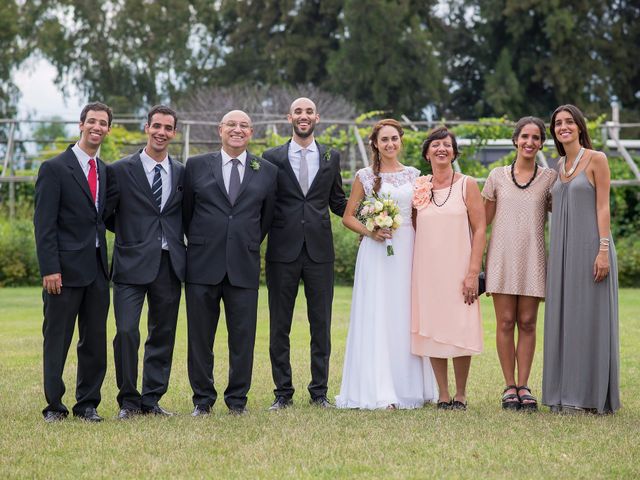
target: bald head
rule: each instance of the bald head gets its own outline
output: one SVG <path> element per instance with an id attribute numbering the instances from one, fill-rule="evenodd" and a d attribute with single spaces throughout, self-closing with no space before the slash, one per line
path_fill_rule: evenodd
<path id="1" fill-rule="evenodd" d="M 308 98 L 304 97 L 300 97 L 293 101 L 290 107 L 290 109 L 289 113 L 293 113 L 296 108 L 299 107 L 305 109 L 310 108 L 314 109 L 312 110 L 317 113 L 317 111 L 316 106 L 314 102 Z"/>
<path id="2" fill-rule="evenodd" d="M 300 97 L 292 102 L 288 116 L 288 120 L 293 128 L 293 140 L 300 145 L 305 147 L 313 141 L 313 134 L 316 124 L 320 118 L 317 112 L 315 103 L 307 97 Z"/>
<path id="3" fill-rule="evenodd" d="M 240 110 L 232 110 L 225 114 L 222 119 L 220 123 L 225 123 L 231 118 L 238 119 L 242 119 L 238 121 L 246 122 L 250 124 L 251 124 L 251 120 L 249 116 L 244 111 Z"/>
<path id="4" fill-rule="evenodd" d="M 224 115 L 219 125 L 219 133 L 222 143 L 222 147 L 225 152 L 231 156 L 236 157 L 246 150 L 248 144 L 253 134 L 253 130 L 250 117 L 244 112 L 240 110 L 233 110 Z"/>

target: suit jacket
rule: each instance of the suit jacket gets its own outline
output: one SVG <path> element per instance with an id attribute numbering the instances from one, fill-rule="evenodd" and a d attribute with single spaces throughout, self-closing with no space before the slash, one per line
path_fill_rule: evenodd
<path id="1" fill-rule="evenodd" d="M 317 143 L 319 155 L 319 169 L 305 197 L 300 187 L 298 179 L 292 169 L 288 156 L 290 141 L 285 144 L 267 151 L 262 155 L 279 168 L 276 207 L 269 236 L 266 257 L 266 261 L 287 262 L 294 261 L 299 255 L 304 243 L 311 259 L 316 262 L 333 262 L 335 257 L 329 210 L 342 217 L 347 203 L 342 186 L 342 179 L 340 173 L 340 156 L 338 152 Z"/>
<path id="2" fill-rule="evenodd" d="M 72 287 L 83 287 L 93 282 L 100 268 L 108 277 L 107 250 L 103 218 L 107 187 L 106 164 L 96 157 L 99 188 L 97 210 L 92 198 L 87 179 L 70 145 L 63 153 L 44 162 L 39 169 L 35 187 L 35 201 L 34 222 L 37 253 L 41 276 L 57 273 L 61 273 L 63 286 Z M 100 245 L 100 262 L 96 262 L 96 237 Z"/>
<path id="3" fill-rule="evenodd" d="M 161 212 L 158 208 L 140 158 L 140 151 L 107 167 L 108 179 L 107 204 L 107 227 L 115 232 L 115 237 L 112 267 L 112 281 L 119 283 L 142 285 L 150 283 L 156 278 L 160 267 L 162 248 L 162 233 L 165 236 L 173 269 L 180 281 L 185 280 L 186 260 L 182 215 L 184 165 L 170 159 L 171 177 L 171 192 Z"/>
<path id="4" fill-rule="evenodd" d="M 267 233 L 272 220 L 277 182 L 277 168 L 268 162 L 248 153 L 240 191 L 234 205 L 230 202 L 222 175 L 222 157 L 219 151 L 189 158 L 186 165 L 184 186 L 183 215 L 188 242 L 186 282 L 209 285 L 219 284 L 227 274 L 232 285 L 244 288 L 258 288 L 260 269 L 260 245 Z M 258 165 L 257 169 L 252 168 L 251 163 Z"/>

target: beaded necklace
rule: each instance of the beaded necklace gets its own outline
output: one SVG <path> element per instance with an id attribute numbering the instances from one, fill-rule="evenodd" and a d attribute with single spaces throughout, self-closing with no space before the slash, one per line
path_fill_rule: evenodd
<path id="1" fill-rule="evenodd" d="M 529 187 L 535 178 L 537 173 L 538 168 L 538 164 L 534 162 L 534 169 L 533 174 L 529 181 L 525 184 L 521 185 L 517 182 L 514 171 L 515 161 L 515 159 L 513 163 L 512 163 L 510 168 L 511 172 L 511 177 L 513 182 L 517 187 L 521 189 L 525 189 Z"/>
<path id="2" fill-rule="evenodd" d="M 433 190 L 432 188 L 431 192 L 431 202 L 437 207 L 443 207 L 446 203 L 450 197 L 455 176 L 455 172 L 452 172 L 452 175 L 450 187 L 447 196 L 442 204 L 438 204 L 435 202 Z"/>

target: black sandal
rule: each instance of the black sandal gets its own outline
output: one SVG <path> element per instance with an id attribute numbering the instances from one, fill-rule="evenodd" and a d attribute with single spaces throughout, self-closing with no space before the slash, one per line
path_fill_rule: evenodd
<path id="1" fill-rule="evenodd" d="M 538 409 L 537 399 L 531 394 L 531 389 L 526 385 L 517 387 L 519 402 L 520 400 L 520 408 L 524 410 L 537 411 Z M 519 394 L 520 390 L 525 390 L 530 393 L 522 395 Z"/>
<path id="2" fill-rule="evenodd" d="M 517 393 L 517 385 L 507 385 L 503 391 L 502 399 L 501 400 L 502 404 L 502 408 L 506 410 L 519 410 L 521 406 L 520 399 Z M 516 393 L 512 393 L 508 394 L 506 392 L 511 389 L 516 389 Z"/>
<path id="3" fill-rule="evenodd" d="M 437 403 L 437 409 L 444 410 L 450 410 L 452 407 L 452 402 L 450 399 L 447 403 L 446 401 L 441 401 Z"/>
<path id="4" fill-rule="evenodd" d="M 454 410 L 466 411 L 467 409 L 467 404 L 466 402 L 464 403 L 460 401 L 454 400 L 452 403 L 451 409 Z"/>

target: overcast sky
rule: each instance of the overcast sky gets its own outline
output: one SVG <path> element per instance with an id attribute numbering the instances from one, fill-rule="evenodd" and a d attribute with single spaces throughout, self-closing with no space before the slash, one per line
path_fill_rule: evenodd
<path id="1" fill-rule="evenodd" d="M 18 119 L 24 119 L 28 117 L 38 120 L 48 119 L 54 116 L 60 117 L 64 120 L 77 120 L 84 102 L 79 97 L 78 91 L 74 87 L 69 88 L 65 98 L 60 90 L 54 83 L 56 73 L 55 69 L 48 61 L 28 59 L 14 75 L 14 80 L 22 93 L 18 107 Z"/>

